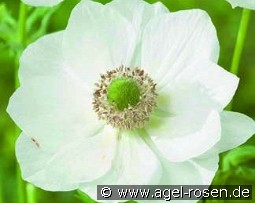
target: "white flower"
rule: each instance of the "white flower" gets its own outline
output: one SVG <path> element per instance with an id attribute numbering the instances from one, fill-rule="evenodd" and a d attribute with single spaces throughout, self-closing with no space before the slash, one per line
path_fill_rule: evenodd
<path id="1" fill-rule="evenodd" d="M 24 3 L 32 6 L 43 6 L 47 7 L 46 6 L 48 7 L 56 5 L 64 0 L 22 0 Z"/>
<path id="2" fill-rule="evenodd" d="M 242 7 L 250 9 L 255 9 L 255 0 L 226 0 L 234 7 L 238 7 L 236 6 L 241 7 Z"/>
<path id="3" fill-rule="evenodd" d="M 82 1 L 73 10 L 67 27 L 64 31 L 48 35 L 29 46 L 24 52 L 21 58 L 19 75 L 21 86 L 10 99 L 8 112 L 23 131 L 16 143 L 16 155 L 21 167 L 23 178 L 41 188 L 53 191 L 65 191 L 79 188 L 96 199 L 96 184 L 167 184 L 171 185 L 184 184 L 210 184 L 218 167 L 218 153 L 234 148 L 247 140 L 255 131 L 254 121 L 248 117 L 239 113 L 223 111 L 224 107 L 229 103 L 235 92 L 238 84 L 238 78 L 217 65 L 219 46 L 215 29 L 209 17 L 204 11 L 198 10 L 182 11 L 171 13 L 160 3 L 151 5 L 139 0 L 117 0 L 105 5 L 89 1 Z"/>

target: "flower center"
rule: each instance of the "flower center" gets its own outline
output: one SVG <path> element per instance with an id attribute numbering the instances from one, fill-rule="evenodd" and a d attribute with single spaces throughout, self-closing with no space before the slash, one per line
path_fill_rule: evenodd
<path id="1" fill-rule="evenodd" d="M 117 109 L 121 111 L 122 111 L 130 106 L 134 106 L 139 102 L 140 98 L 140 91 L 138 86 L 134 80 L 133 79 L 125 78 L 118 78 L 111 82 L 111 83 L 108 88 L 107 97 L 109 102 L 112 104 L 116 105 Z"/>
<path id="2" fill-rule="evenodd" d="M 156 85 L 153 81 L 142 69 L 137 68 L 131 69 L 122 66 L 118 68 L 101 75 L 101 78 L 99 82 L 94 85 L 96 85 L 96 89 L 94 93 L 93 103 L 93 107 L 98 116 L 100 120 L 105 120 L 107 124 L 122 130 L 127 130 L 137 128 L 142 128 L 149 120 L 151 114 L 156 106 L 157 95 L 156 90 Z"/>

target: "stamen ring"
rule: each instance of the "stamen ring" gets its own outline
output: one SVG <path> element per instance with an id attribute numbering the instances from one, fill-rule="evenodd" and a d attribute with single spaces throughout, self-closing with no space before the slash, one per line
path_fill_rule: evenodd
<path id="1" fill-rule="evenodd" d="M 97 114 L 100 120 L 105 120 L 107 124 L 109 124 L 116 128 L 120 129 L 129 130 L 135 128 L 142 128 L 149 120 L 151 114 L 156 106 L 157 95 L 156 90 L 156 85 L 150 77 L 142 69 L 136 68 L 132 69 L 128 67 L 120 66 L 120 67 L 111 71 L 107 71 L 105 74 L 101 74 L 101 78 L 99 82 L 95 84 L 96 88 L 94 92 L 93 104 L 93 108 Z M 108 102 L 107 95 L 108 89 L 112 81 L 113 81 L 119 78 L 125 78 L 135 80 L 140 90 L 140 95 L 139 102 L 134 106 L 129 105 L 126 109 L 120 110 L 113 104 Z"/>

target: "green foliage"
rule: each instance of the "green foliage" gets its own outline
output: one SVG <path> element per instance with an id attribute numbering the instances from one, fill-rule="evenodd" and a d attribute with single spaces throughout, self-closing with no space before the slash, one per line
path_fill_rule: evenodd
<path id="1" fill-rule="evenodd" d="M 226 153 L 223 159 L 222 158 L 222 163 L 213 181 L 214 186 L 215 185 L 252 185 L 253 187 L 253 200 L 255 197 L 255 187 L 254 189 L 255 183 L 255 146 L 249 145 L 243 145 Z M 237 203 L 241 203 L 244 201 L 232 200 L 222 200 L 218 203 L 232 203 L 230 202 Z M 207 200 L 206 203 L 213 203 L 212 199 L 211 201 Z M 249 203 L 254 201 L 250 200 L 250 201 L 246 200 L 245 202 Z"/>
<path id="2" fill-rule="evenodd" d="M 1 3 L 0 6 L 0 49 L 2 49 L 15 50 L 18 45 L 17 40 L 17 31 L 18 23 L 16 19 L 12 16 L 4 3 Z"/>
<path id="3" fill-rule="evenodd" d="M 57 5 L 56 7 L 50 8 L 33 8 L 27 20 L 27 28 L 26 26 L 27 33 L 28 38 L 29 36 L 28 43 L 29 44 L 47 33 L 47 30 L 52 16 L 56 11 L 58 9 Z"/>
<path id="4" fill-rule="evenodd" d="M 230 151 L 225 155 L 220 168 L 217 175 L 214 180 L 214 184 L 237 184 L 239 183 L 235 181 L 242 179 L 242 183 L 244 184 L 250 182 L 254 182 L 255 180 L 255 146 L 249 145 L 244 145 Z M 235 176 L 236 178 L 232 180 L 228 178 Z"/>
<path id="5" fill-rule="evenodd" d="M 96 201 L 95 201 L 92 199 L 86 194 L 79 190 L 77 190 L 77 194 L 75 196 L 83 202 L 86 203 L 101 203 Z M 124 202 L 127 203 L 137 203 L 134 201 L 126 201 L 128 202 Z"/>
<path id="6" fill-rule="evenodd" d="M 237 172 L 237 175 L 242 175 L 246 174 L 248 176 L 245 176 L 246 178 L 251 180 L 255 180 L 255 146 L 251 146 L 247 145 L 248 146 L 242 146 L 235 149 L 234 149 L 228 153 L 226 155 L 223 161 L 222 167 L 224 171 L 235 170 L 238 169 Z M 250 171 L 252 173 L 242 173 L 242 171 L 237 168 L 242 167 L 242 169 L 246 169 Z"/>
<path id="7" fill-rule="evenodd" d="M 92 199 L 86 194 L 79 190 L 77 190 L 77 194 L 75 196 L 83 202 L 86 203 L 98 203 Z"/>
<path id="8" fill-rule="evenodd" d="M 23 44 L 25 42 L 21 42 L 19 36 L 19 24 L 18 19 L 15 19 L 11 14 L 10 10 L 8 10 L 6 4 L 2 3 L 0 5 L 0 49 L 4 49 L 9 51 L 13 56 L 17 53 L 21 53 L 25 46 L 31 43 L 40 37 L 46 34 L 48 30 L 47 31 L 50 21 L 51 17 L 55 12 L 58 8 L 57 6 L 52 8 L 48 8 L 44 7 L 40 8 L 29 8 L 26 21 L 25 30 L 26 39 L 24 46 Z"/>

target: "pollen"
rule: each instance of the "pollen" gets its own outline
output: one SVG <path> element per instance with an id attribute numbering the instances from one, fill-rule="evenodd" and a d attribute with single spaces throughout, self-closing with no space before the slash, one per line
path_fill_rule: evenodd
<path id="1" fill-rule="evenodd" d="M 121 129 L 125 129 L 127 130 L 137 128 L 142 128 L 149 120 L 151 114 L 156 106 L 157 95 L 156 90 L 156 85 L 150 77 L 141 69 L 136 67 L 131 69 L 127 67 L 122 66 L 118 68 L 110 71 L 108 71 L 101 75 L 99 82 L 95 84 L 96 88 L 94 92 L 93 103 L 93 107 L 98 116 L 100 120 L 105 120 L 107 124 L 109 124 L 116 128 Z"/>

